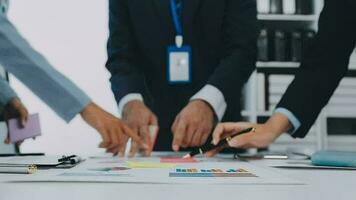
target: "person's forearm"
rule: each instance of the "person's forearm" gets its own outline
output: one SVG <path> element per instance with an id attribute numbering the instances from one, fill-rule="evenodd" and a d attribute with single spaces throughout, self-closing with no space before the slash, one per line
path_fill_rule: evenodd
<path id="1" fill-rule="evenodd" d="M 29 43 L 21 36 L 13 25 L 6 17 L 0 16 L 0 52 L 6 52 L 6 54 L 0 54 L 0 62 L 4 67 L 7 70 L 15 76 L 29 88 L 58 114 L 63 119 L 68 122 L 72 119 L 90 103 L 90 98 L 79 88 L 72 82 L 62 74 L 53 68 L 53 67 L 40 53 L 33 49 Z"/>
<path id="2" fill-rule="evenodd" d="M 119 111 L 123 108 L 125 103 L 121 103 L 124 98 L 129 99 L 133 97 L 129 94 L 135 94 L 134 99 L 143 99 L 146 93 L 146 85 L 144 75 L 139 64 L 135 61 L 139 59 L 136 50 L 136 41 L 133 37 L 133 32 L 131 29 L 132 25 L 128 8 L 127 1 L 109 0 L 109 29 L 110 33 L 107 45 L 107 49 L 108 59 L 106 63 L 106 67 L 111 74 L 110 83 L 111 81 L 111 88 L 116 100 L 119 105 Z"/>
<path id="3" fill-rule="evenodd" d="M 268 126 L 271 133 L 275 134 L 275 136 L 276 138 L 288 131 L 292 128 L 292 125 L 286 116 L 280 113 L 274 113 L 268 120 L 265 124 L 267 126 Z"/>
<path id="4" fill-rule="evenodd" d="M 322 109 L 326 106 L 340 82 L 347 72 L 350 55 L 354 49 L 356 44 L 356 33 L 354 11 L 347 1 L 326 1 L 321 13 L 318 24 L 318 33 L 305 51 L 301 65 L 297 72 L 293 81 L 289 86 L 277 106 L 277 107 L 286 108 L 294 114 L 300 121 L 301 125 L 297 131 L 292 136 L 298 138 L 303 138 L 307 134 L 314 123 Z"/>
<path id="5" fill-rule="evenodd" d="M 218 66 L 210 77 L 207 83 L 219 89 L 224 95 L 227 104 L 236 102 L 240 97 L 240 92 L 254 70 L 256 66 L 256 44 L 258 32 L 255 1 L 251 0 L 244 1 L 229 1 L 225 11 L 223 34 L 222 36 L 224 41 L 222 45 L 224 46 L 223 53 Z"/>

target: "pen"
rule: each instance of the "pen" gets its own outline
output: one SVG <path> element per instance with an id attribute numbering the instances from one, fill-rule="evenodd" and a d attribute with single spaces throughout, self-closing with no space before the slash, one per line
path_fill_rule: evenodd
<path id="1" fill-rule="evenodd" d="M 225 145 L 231 140 L 235 137 L 239 135 L 251 132 L 255 132 L 256 130 L 257 129 L 252 127 L 247 129 L 246 129 L 240 132 L 233 134 L 230 136 L 224 139 L 220 140 L 220 141 L 217 145 L 211 144 L 213 143 L 206 144 L 200 147 L 196 148 L 192 151 L 183 157 L 184 158 L 189 158 L 194 157 L 194 156 L 199 154 L 203 154 L 209 151 L 214 149 Z"/>
<path id="2" fill-rule="evenodd" d="M 83 160 L 79 157 L 76 156 L 72 158 L 67 161 L 68 163 L 74 165 L 72 164 L 76 164 L 82 161 Z"/>
<path id="3" fill-rule="evenodd" d="M 23 167 L 0 167 L 0 174 L 5 174 L 3 173 L 8 174 L 33 174 L 37 171 L 37 167 L 34 165 L 29 165 L 31 166 Z"/>

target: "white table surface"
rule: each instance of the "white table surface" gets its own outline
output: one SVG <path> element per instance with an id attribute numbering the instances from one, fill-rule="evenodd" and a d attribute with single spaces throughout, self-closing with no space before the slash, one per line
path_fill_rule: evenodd
<path id="1" fill-rule="evenodd" d="M 172 200 L 199 199 L 206 200 L 212 199 L 217 200 L 227 199 L 250 200 L 262 200 L 271 199 L 275 200 L 284 199 L 307 200 L 311 199 L 330 200 L 356 199 L 356 171 L 316 170 L 272 169 L 290 177 L 302 181 L 306 185 L 184 185 L 142 184 L 100 183 L 10 183 L 5 180 L 11 180 L 11 176 L 19 176 L 17 175 L 0 175 L 0 200 L 19 200 L 23 199 L 30 200 L 36 199 L 43 200 L 48 199 L 53 200 L 74 199 L 93 200 L 116 199 L 130 199 L 139 200 L 139 199 Z M 251 162 L 258 165 L 267 167 L 272 163 L 285 161 L 260 160 Z"/>

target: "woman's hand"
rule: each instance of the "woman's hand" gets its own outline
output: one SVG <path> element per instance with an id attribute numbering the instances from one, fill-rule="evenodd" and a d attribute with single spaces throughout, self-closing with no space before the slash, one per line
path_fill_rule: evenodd
<path id="1" fill-rule="evenodd" d="M 254 131 L 237 136 L 233 137 L 228 143 L 228 146 L 236 148 L 263 148 L 268 146 L 272 143 L 282 134 L 292 128 L 292 126 L 289 121 L 287 117 L 282 114 L 278 113 L 274 113 L 266 123 L 262 124 L 249 123 L 245 122 L 231 123 L 223 123 L 218 125 L 214 131 L 213 136 L 213 143 L 216 145 L 220 140 L 249 128 L 255 128 L 255 131 Z M 215 149 L 207 153 L 207 156 L 213 156 L 219 152 L 226 147 L 220 147 L 222 148 Z"/>
<path id="2" fill-rule="evenodd" d="M 102 137 L 103 140 L 99 146 L 102 148 L 106 148 L 107 152 L 110 152 L 116 155 L 120 152 L 119 156 L 124 156 L 126 145 L 127 141 L 126 138 L 131 137 L 133 141 L 138 143 L 144 145 L 137 133 L 131 129 L 122 121 L 104 110 L 95 104 L 91 102 L 81 113 L 82 118 L 90 125 L 98 131 Z"/>

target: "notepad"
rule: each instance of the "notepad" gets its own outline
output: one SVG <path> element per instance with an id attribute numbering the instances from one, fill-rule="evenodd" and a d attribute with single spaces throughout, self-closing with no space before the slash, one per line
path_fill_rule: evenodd
<path id="1" fill-rule="evenodd" d="M 34 115 L 29 115 L 28 120 L 25 127 L 21 127 L 19 121 L 19 119 L 11 119 L 8 121 L 8 125 L 10 142 L 13 143 L 19 142 L 29 138 L 33 138 L 41 135 L 41 131 L 40 124 L 39 114 L 32 114 Z"/>
<path id="2" fill-rule="evenodd" d="M 312 164 L 318 166 L 324 166 L 343 167 L 356 167 L 356 152 L 338 151 L 320 151 L 312 155 Z"/>

